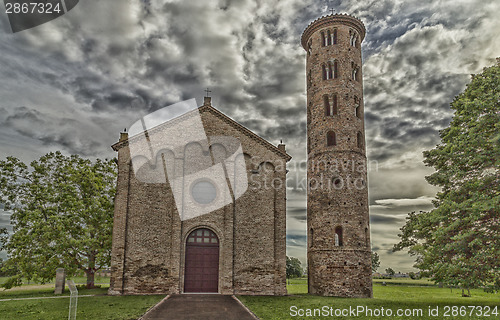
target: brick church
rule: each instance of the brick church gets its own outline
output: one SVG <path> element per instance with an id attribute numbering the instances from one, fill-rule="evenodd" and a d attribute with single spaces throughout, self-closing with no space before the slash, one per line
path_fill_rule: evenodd
<path id="1" fill-rule="evenodd" d="M 147 183 L 136 177 L 141 171 L 134 171 L 130 145 L 134 138 L 123 132 L 119 142 L 112 146 L 118 153 L 118 178 L 115 205 L 112 256 L 112 274 L 109 294 L 127 294 L 208 292 L 228 294 L 286 295 L 286 181 L 286 162 L 292 158 L 286 153 L 284 144 L 275 146 L 260 137 L 211 106 L 211 97 L 205 97 L 204 104 L 193 112 L 149 130 L 148 139 L 152 141 L 171 123 L 176 122 L 176 128 L 184 129 L 190 126 L 190 118 L 200 115 L 206 137 L 229 136 L 239 139 L 243 151 L 241 155 L 248 184 L 247 190 L 236 198 L 234 189 L 227 204 L 208 213 L 190 218 L 189 207 L 176 205 L 176 193 L 172 191 L 172 180 L 161 183 Z M 163 148 L 156 156 L 164 166 L 174 166 L 176 170 L 185 170 L 185 179 L 191 175 L 187 170 L 193 162 L 199 164 L 209 156 L 207 168 L 227 158 L 229 152 L 219 144 L 188 143 L 182 150 Z M 206 190 L 212 182 L 206 180 L 184 183 L 181 192 L 184 199 L 200 188 L 205 190 L 199 199 L 192 195 L 201 206 L 209 205 L 211 195 Z M 226 164 L 225 171 L 231 171 L 230 166 Z M 217 190 L 212 196 L 217 197 Z"/>
<path id="2" fill-rule="evenodd" d="M 204 105 L 182 116 L 149 129 L 142 135 L 145 147 L 141 152 L 151 155 L 149 161 L 137 162 L 130 154 L 140 135 L 122 133 L 119 141 L 111 147 L 118 153 L 118 176 L 114 218 L 110 294 L 187 293 L 203 293 L 271 295 L 286 295 L 286 163 L 292 158 L 286 153 L 284 144 L 273 145 L 212 107 L 210 97 L 205 97 Z M 371 297 L 371 253 L 369 223 L 361 49 L 366 29 L 359 19 L 345 14 L 333 14 L 316 19 L 303 32 L 301 42 L 306 52 L 307 119 L 308 188 L 307 193 L 307 237 L 309 294 L 348 297 Z M 196 115 L 200 116 L 203 130 L 207 137 L 232 137 L 240 141 L 242 152 L 228 163 L 223 162 L 232 154 L 214 138 L 209 138 L 206 143 L 190 143 L 180 148 L 169 146 L 170 141 L 189 136 L 190 120 Z M 233 186 L 225 196 L 209 178 L 188 178 L 197 173 L 191 169 L 193 164 L 203 165 L 201 172 L 219 164 L 221 173 L 213 177 L 222 185 Z M 245 190 L 235 186 L 229 176 L 239 171 L 245 182 Z M 204 215 L 193 214 L 194 207 L 205 210 Z M 166 144 L 164 148 L 153 147 L 158 142 Z M 174 122 L 179 129 L 168 131 Z M 236 170 L 238 161 L 244 165 Z M 145 169 L 136 167 L 141 162 Z M 181 179 L 164 179 L 173 176 Z M 223 205 L 213 205 L 220 200 Z"/>

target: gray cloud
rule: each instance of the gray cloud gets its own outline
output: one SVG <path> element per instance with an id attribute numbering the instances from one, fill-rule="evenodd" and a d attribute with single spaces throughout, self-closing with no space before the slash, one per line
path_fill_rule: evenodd
<path id="1" fill-rule="evenodd" d="M 0 156 L 15 155 L 28 162 L 49 151 L 59 149 L 65 152 L 95 157 L 114 157 L 109 146 L 118 140 L 118 132 L 142 116 L 172 103 L 194 97 L 201 103 L 204 88 L 211 87 L 215 107 L 275 144 L 282 138 L 295 162 L 304 161 L 306 144 L 305 52 L 300 46 L 300 35 L 308 24 L 330 8 L 358 16 L 366 25 L 367 35 L 363 45 L 363 67 L 366 134 L 368 157 L 379 164 L 369 172 L 373 246 L 384 252 L 397 240 L 397 232 L 408 210 L 427 210 L 427 205 L 396 206 L 380 205 L 384 199 L 416 199 L 434 196 L 436 190 L 422 178 L 433 170 L 422 165 L 422 151 L 433 147 L 439 140 L 438 131 L 448 125 L 452 115 L 449 105 L 455 95 L 464 89 L 470 74 L 491 63 L 500 50 L 499 34 L 500 22 L 496 17 L 500 4 L 495 0 L 462 2 L 425 0 L 420 2 L 387 0 L 351 1 L 301 1 L 295 0 L 258 2 L 253 0 L 196 2 L 136 1 L 107 2 L 94 0 L 82 2 L 67 15 L 42 26 L 13 35 L 4 15 L 0 16 L 0 67 Z M 289 189 L 288 216 L 289 252 L 305 262 L 305 191 Z M 305 171 L 291 168 L 288 182 L 295 186 L 305 177 Z M 409 266 L 408 257 L 392 253 L 390 259 L 402 269 Z"/>

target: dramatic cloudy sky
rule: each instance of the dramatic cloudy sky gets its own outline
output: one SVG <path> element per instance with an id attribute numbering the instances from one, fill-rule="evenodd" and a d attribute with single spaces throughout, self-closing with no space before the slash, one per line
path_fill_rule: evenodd
<path id="1" fill-rule="evenodd" d="M 390 253 L 407 212 L 428 209 L 436 190 L 425 182 L 424 177 L 433 171 L 422 164 L 422 151 L 433 147 L 439 142 L 438 131 L 448 125 L 452 114 L 448 106 L 455 95 L 464 89 L 470 75 L 493 63 L 496 56 L 500 56 L 500 2 L 495 0 L 353 0 L 349 1 L 267 0 L 174 1 L 136 0 L 111 1 L 85 0 L 63 17 L 36 28 L 12 34 L 2 5 L 0 16 L 0 159 L 12 154 L 27 162 L 53 150 L 95 158 L 115 156 L 110 146 L 117 141 L 120 131 L 142 116 L 169 104 L 194 97 L 201 104 L 204 88 L 211 87 L 214 106 L 276 145 L 282 138 L 293 159 L 289 178 L 300 181 L 306 173 L 295 165 L 305 160 L 306 138 L 305 53 L 300 45 L 300 35 L 309 22 L 327 13 L 329 8 L 355 15 L 366 24 L 367 35 L 363 43 L 363 62 L 367 148 L 371 167 L 369 176 L 372 246 L 381 256 L 382 270 L 389 266 L 399 271 L 411 271 L 412 259 L 405 253 Z M 305 261 L 305 191 L 291 188 L 288 197 L 288 254 Z M 8 224 L 9 214 L 0 211 L 0 226 Z"/>

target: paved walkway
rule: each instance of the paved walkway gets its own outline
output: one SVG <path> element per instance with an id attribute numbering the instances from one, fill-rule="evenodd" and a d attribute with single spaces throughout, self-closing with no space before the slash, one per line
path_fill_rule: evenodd
<path id="1" fill-rule="evenodd" d="M 234 297 L 229 295 L 209 294 L 183 294 L 169 296 L 144 315 L 140 320 L 151 320 L 155 319 L 170 320 L 245 320 L 254 320 L 258 319 L 251 313 Z"/>

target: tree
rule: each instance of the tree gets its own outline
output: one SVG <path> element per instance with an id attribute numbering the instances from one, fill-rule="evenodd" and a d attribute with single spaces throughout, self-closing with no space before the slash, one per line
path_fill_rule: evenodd
<path id="1" fill-rule="evenodd" d="M 485 68 L 481 74 L 474 75 L 464 92 L 457 96 L 451 104 L 454 115 L 449 127 L 440 132 L 441 142 L 436 148 L 424 152 L 424 163 L 428 166 L 434 167 L 436 171 L 425 179 L 431 184 L 442 188 L 437 195 L 433 208 L 430 212 L 410 213 L 400 235 L 401 241 L 395 245 L 394 250 L 409 248 L 409 253 L 416 256 L 416 267 L 429 274 L 434 281 L 452 286 L 459 286 L 466 289 L 481 286 L 488 286 L 492 289 L 500 289 L 500 211 L 497 206 L 500 201 L 500 134 L 500 58 L 493 67 Z"/>
<path id="2" fill-rule="evenodd" d="M 377 270 L 380 266 L 380 260 L 379 256 L 377 252 L 372 251 L 371 253 L 372 265 L 372 272 L 376 272 Z"/>
<path id="3" fill-rule="evenodd" d="M 300 277 L 303 275 L 303 269 L 302 269 L 300 260 L 294 257 L 288 257 L 287 255 L 286 260 L 286 276 L 287 278 Z"/>
<path id="4" fill-rule="evenodd" d="M 4 286 L 8 287 L 19 285 L 21 277 L 44 283 L 54 278 L 56 268 L 63 267 L 70 276 L 78 270 L 84 271 L 87 277 L 87 288 L 94 288 L 94 273 L 101 268 L 109 265 L 110 259 L 113 211 L 113 202 L 115 193 L 116 163 L 111 160 L 102 161 L 98 159 L 94 162 L 74 155 L 68 157 L 58 152 L 45 155 L 28 166 L 15 157 L 8 157 L 6 161 L 0 161 L 0 201 L 4 203 L 7 210 L 12 210 L 11 222 L 13 226 L 13 234 L 9 237 L 4 234 L 0 239 L 0 243 L 8 253 L 6 267 L 17 266 L 18 274 L 10 279 Z"/>
<path id="5" fill-rule="evenodd" d="M 391 268 L 386 268 L 388 269 L 385 269 L 386 274 L 390 275 L 388 276 L 393 276 L 395 275 L 395 271 Z"/>

